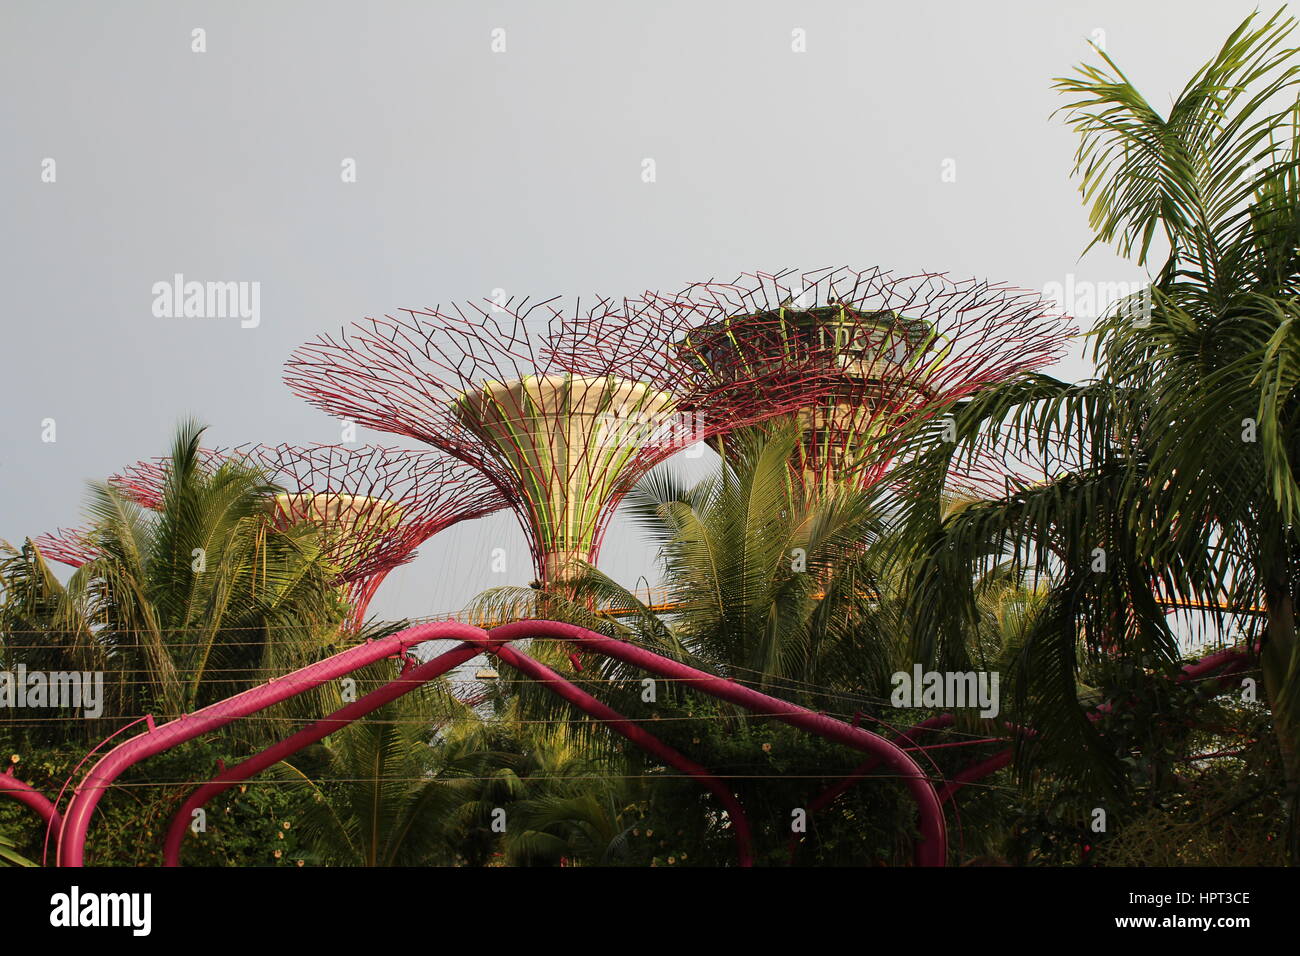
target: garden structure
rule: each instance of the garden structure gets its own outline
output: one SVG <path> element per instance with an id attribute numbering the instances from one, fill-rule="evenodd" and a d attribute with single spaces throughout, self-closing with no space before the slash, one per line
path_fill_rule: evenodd
<path id="1" fill-rule="evenodd" d="M 699 392 L 700 370 L 679 350 L 640 300 L 598 299 L 584 311 L 580 302 L 567 314 L 555 300 L 529 305 L 526 300 L 415 310 L 355 323 L 338 338 L 327 335 L 300 347 L 287 363 L 286 380 L 294 392 L 328 413 L 425 442 L 478 468 L 513 506 L 528 538 L 539 582 L 555 582 L 570 573 L 575 561 L 595 562 L 607 524 L 623 495 L 651 468 L 692 443 L 793 410 L 756 395 L 729 404 L 725 416 L 699 417 L 691 401 Z M 617 330 L 617 346 L 604 354 L 571 336 L 574 328 Z"/>
<path id="2" fill-rule="evenodd" d="M 276 485 L 287 490 L 275 496 L 276 521 L 288 524 L 308 521 L 318 528 L 326 559 L 339 569 L 338 581 L 345 591 L 354 627 L 360 624 L 377 589 L 391 570 L 412 560 L 419 546 L 450 525 L 489 514 L 505 506 L 506 502 L 475 469 L 438 452 L 370 446 L 314 445 L 245 445 L 229 451 L 205 450 L 204 456 L 210 466 L 225 460 L 240 460 L 259 469 Z M 137 463 L 109 480 L 141 505 L 160 508 L 168 460 L 158 459 Z"/>
<path id="3" fill-rule="evenodd" d="M 1059 358 L 1070 329 L 1067 321 L 1035 294 L 978 280 L 954 281 L 939 273 L 897 277 L 878 268 L 859 270 L 842 267 L 803 272 L 747 273 L 730 282 L 697 282 L 674 294 L 648 293 L 617 322 L 597 313 L 571 322 L 566 358 L 577 372 L 598 368 L 614 359 L 631 362 L 647 341 L 671 348 L 692 370 L 689 403 L 703 419 L 734 419 L 734 408 L 777 407 L 797 417 L 803 440 L 790 466 L 812 488 L 825 488 L 840 482 L 867 488 L 882 478 L 911 431 L 978 389 L 1048 365 Z M 722 445 L 736 425 L 713 433 Z"/>

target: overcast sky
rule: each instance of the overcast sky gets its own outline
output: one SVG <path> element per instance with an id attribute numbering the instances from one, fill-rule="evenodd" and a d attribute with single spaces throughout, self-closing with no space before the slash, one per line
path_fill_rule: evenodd
<path id="1" fill-rule="evenodd" d="M 1145 2 L 581 2 L 14 2 L 0 4 L 0 274 L 7 299 L 0 350 L 0 537 L 12 541 L 81 522 L 85 483 L 166 450 L 178 420 L 192 414 L 210 426 L 208 444 L 338 442 L 339 424 L 288 393 L 280 368 L 294 346 L 366 315 L 492 295 L 627 294 L 746 271 L 845 265 L 982 277 L 1027 288 L 1139 281 L 1144 272 L 1103 249 L 1079 258 L 1090 237 L 1071 170 L 1075 136 L 1051 112 L 1063 102 L 1049 87 L 1101 42 L 1156 106 L 1163 107 L 1254 5 L 1236 0 Z M 508 513 L 445 531 L 385 583 L 371 609 L 392 618 L 455 610 L 483 588 L 531 578 L 522 536 Z M 188 280 L 260 283 L 260 321 L 156 316 L 154 286 L 180 273 Z M 653 556 L 632 529 L 616 519 L 600 565 L 628 586 L 655 574 Z M 1077 379 L 1089 373 L 1077 350 L 1054 374 Z M 489 555 L 499 546 L 508 553 L 507 574 L 492 574 Z M 362 430 L 360 441 L 411 443 Z"/>

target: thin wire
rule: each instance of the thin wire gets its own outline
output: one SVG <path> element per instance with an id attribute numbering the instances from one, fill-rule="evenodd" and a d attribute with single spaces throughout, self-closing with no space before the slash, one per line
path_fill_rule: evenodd
<path id="1" fill-rule="evenodd" d="M 299 779 L 283 780 L 255 777 L 237 782 L 220 778 L 187 780 L 115 782 L 100 785 L 90 784 L 82 787 L 83 791 L 123 788 L 138 789 L 201 786 L 212 784 L 231 784 L 235 786 L 291 786 L 306 787 L 307 783 Z M 582 773 L 578 774 L 539 774 L 514 777 L 515 781 L 527 783 L 553 783 L 567 781 L 642 781 L 697 780 L 697 775 L 668 771 L 661 773 L 623 774 Z M 494 782 L 502 779 L 499 774 L 480 776 L 476 775 L 355 777 L 314 777 L 312 782 L 329 783 L 431 783 L 454 784 L 462 782 Z M 749 774 L 709 771 L 717 779 L 737 780 L 841 780 L 842 774 L 831 772 L 819 774 Z M 903 774 L 871 773 L 863 779 L 906 782 L 917 778 Z M 1018 788 L 1001 785 L 989 785 L 973 782 L 962 787 L 982 786 L 1018 793 Z M 946 778 L 922 776 L 930 784 L 944 784 L 949 782 Z"/>

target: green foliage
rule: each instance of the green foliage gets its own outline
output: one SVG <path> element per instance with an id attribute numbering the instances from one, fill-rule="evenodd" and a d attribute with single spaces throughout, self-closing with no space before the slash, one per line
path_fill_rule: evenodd
<path id="1" fill-rule="evenodd" d="M 213 778 L 219 758 L 231 764 L 248 755 L 218 741 L 195 741 L 131 768 L 104 796 L 96 812 L 87 847 L 88 866 L 161 866 L 163 837 L 173 816 L 192 789 Z M 212 801 L 207 807 L 206 832 L 187 836 L 183 859 L 187 865 L 226 866 L 294 865 L 300 857 L 294 825 L 308 808 L 304 800 L 283 788 L 252 781 Z M 74 744 L 65 748 L 32 750 L 22 753 L 17 773 L 27 783 L 54 800 L 86 752 Z M 45 829 L 38 816 L 15 801 L 0 799 L 0 839 L 8 839 L 25 857 L 39 862 L 44 857 Z M 64 793 L 61 808 L 66 808 L 68 793 Z"/>
<path id="2" fill-rule="evenodd" d="M 200 465 L 199 445 L 202 429 L 188 423 L 176 436 L 158 511 L 144 510 L 110 484 L 92 486 L 89 508 L 94 523 L 87 540 L 97 556 L 74 572 L 66 587 L 57 582 L 35 547 L 8 548 L 0 565 L 0 664 L 9 670 L 24 662 L 29 669 L 97 671 L 105 674 L 106 709 L 102 720 L 80 722 L 83 740 L 99 740 L 127 718 L 150 712 L 161 718 L 186 713 L 318 658 L 338 633 L 345 609 L 331 581 L 336 571 L 324 560 L 309 524 L 280 528 L 271 520 L 274 489 L 257 472 L 231 460 L 209 471 Z M 46 731 L 47 743 L 61 738 Z"/>
<path id="3" fill-rule="evenodd" d="M 904 520 L 912 578 L 912 618 L 916 654 L 943 669 L 961 665 L 975 613 L 974 581 L 988 568 L 1005 562 L 1047 588 L 1044 607 L 1026 634 L 1008 672 L 1012 719 L 1041 731 L 1032 748 L 1019 744 L 1017 767 L 1027 785 L 1042 768 L 1118 802 L 1130 799 L 1134 781 L 1122 757 L 1085 716 L 1080 697 L 1081 674 L 1107 658 L 1164 671 L 1180 656 L 1161 601 L 1171 597 L 1225 606 L 1210 623 L 1224 632 L 1239 627 L 1246 643 L 1262 638 L 1262 674 L 1292 791 L 1300 777 L 1300 725 L 1295 716 L 1300 670 L 1294 608 L 1300 578 L 1295 473 L 1300 457 L 1300 402 L 1290 339 L 1300 267 L 1299 119 L 1294 102 L 1300 71 L 1289 39 L 1294 23 L 1277 13 L 1261 25 L 1249 17 L 1162 114 L 1153 108 L 1108 57 L 1056 85 L 1073 100 L 1063 109 L 1081 137 L 1076 167 L 1097 238 L 1145 262 L 1158 231 L 1168 243 L 1168 258 L 1153 284 L 1149 311 L 1124 302 L 1094 331 L 1097 379 L 1074 385 L 1039 375 L 988 389 L 957 408 L 955 444 L 924 435 L 915 442 Z M 1043 474 L 1000 497 L 945 516 L 936 504 L 936 490 L 954 468 L 989 455 L 1033 461 Z M 1268 612 L 1262 628 L 1242 612 L 1260 605 Z"/>

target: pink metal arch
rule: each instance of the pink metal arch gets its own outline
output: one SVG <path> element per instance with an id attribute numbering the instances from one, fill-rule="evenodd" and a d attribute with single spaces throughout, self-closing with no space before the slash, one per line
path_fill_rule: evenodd
<path id="1" fill-rule="evenodd" d="M 51 832 L 58 833 L 61 823 L 61 818 L 54 804 L 42 793 L 14 776 L 12 765 L 0 773 L 0 793 L 8 793 L 40 816 L 45 825 L 47 834 Z"/>
<path id="2" fill-rule="evenodd" d="M 1181 683 L 1191 680 L 1203 679 L 1217 671 L 1221 671 L 1215 679 L 1220 686 L 1230 683 L 1234 677 L 1248 666 L 1250 658 L 1248 653 L 1240 648 L 1227 648 L 1183 666 L 1174 683 Z M 1013 754 L 1009 748 L 987 758 L 962 768 L 940 790 L 940 802 L 947 802 L 963 787 L 991 775 L 1011 763 Z M 1101 705 L 1089 717 L 1094 720 L 1113 710 L 1113 706 L 1108 702 Z M 1034 731 L 1024 731 L 1030 734 Z"/>
<path id="3" fill-rule="evenodd" d="M 61 866 L 82 866 L 89 820 L 104 791 L 126 769 L 141 760 L 383 658 L 432 639 L 464 639 L 460 652 L 488 650 L 512 665 L 554 685 L 557 693 L 601 719 L 622 735 L 668 760 L 670 753 L 680 766 L 709 786 L 709 775 L 635 725 L 528 657 L 503 645 L 527 637 L 565 640 L 664 677 L 675 679 L 706 693 L 877 756 L 901 777 L 919 806 L 921 838 L 916 847 L 916 863 L 926 866 L 946 864 L 946 831 L 936 790 L 913 760 L 896 745 L 879 736 L 623 642 L 572 625 L 550 621 L 521 621 L 484 632 L 471 626 L 453 622 L 419 625 L 383 639 L 359 646 L 129 739 L 101 758 L 78 787 L 64 821 L 59 856 Z M 733 822 L 740 841 L 744 818 L 741 812 Z"/>
<path id="4" fill-rule="evenodd" d="M 495 628 L 490 635 L 494 642 L 540 637 L 565 640 L 664 677 L 676 680 L 710 695 L 777 719 L 822 737 L 871 754 L 878 758 L 902 779 L 918 806 L 920 837 L 915 850 L 917 865 L 942 866 L 946 864 L 946 825 L 934 786 L 911 757 L 895 744 L 878 735 L 759 692 L 724 678 L 698 670 L 630 644 L 569 624 L 552 621 L 520 621 Z"/>
<path id="5" fill-rule="evenodd" d="M 690 775 L 717 796 L 727 811 L 737 845 L 738 861 L 741 867 L 753 866 L 751 828 L 744 809 L 732 791 L 704 768 L 685 757 L 637 724 L 602 703 L 536 660 L 502 643 L 491 650 L 502 660 L 536 680 L 546 682 L 556 694 L 604 723 L 608 727 L 669 765 Z"/>
<path id="6" fill-rule="evenodd" d="M 455 622 L 438 622 L 414 626 L 396 634 L 357 646 L 157 727 L 124 741 L 99 759 L 75 790 L 62 825 L 58 858 L 60 866 L 83 866 L 84 846 L 91 817 L 104 792 L 119 775 L 135 763 L 336 678 L 341 677 L 377 660 L 393 656 L 427 640 L 480 638 L 483 633 L 480 629 Z"/>
<path id="7" fill-rule="evenodd" d="M 740 866 L 752 866 L 752 836 L 746 814 L 733 793 L 721 781 L 637 725 L 606 706 L 536 660 L 505 645 L 487 648 L 486 641 L 459 648 L 407 670 L 397 679 L 236 766 L 222 770 L 217 779 L 195 790 L 173 817 L 164 844 L 164 866 L 180 866 L 180 851 L 194 811 L 216 796 L 335 731 L 424 684 L 488 648 L 510 666 L 553 687 L 556 693 L 669 765 L 696 778 L 722 801 L 732 819 Z"/>
<path id="8" fill-rule="evenodd" d="M 1221 669 L 1216 681 L 1224 685 L 1249 664 L 1249 653 L 1238 646 L 1221 650 L 1182 667 L 1174 683 L 1204 678 Z M 961 768 L 938 791 L 940 804 L 947 804 L 966 785 L 977 782 L 1008 766 L 1013 758 L 1012 748 L 1006 749 Z M 880 764 L 879 758 L 873 758 L 858 767 L 847 777 L 821 793 L 808 807 L 809 815 L 827 806 Z M 894 739 L 896 743 L 911 743 L 915 737 L 924 732 L 949 727 L 956 721 L 952 714 L 941 714 L 922 721 Z M 1112 705 L 1108 702 L 1100 705 L 1089 715 L 1094 721 L 1112 710 Z M 794 863 L 799 845 L 793 837 L 790 842 L 790 863 Z M 1021 728 L 1007 725 L 1014 732 L 1022 732 Z"/>
<path id="9" fill-rule="evenodd" d="M 194 812 L 213 798 L 356 720 L 428 682 L 481 653 L 479 645 L 467 642 L 418 666 L 406 668 L 397 679 L 347 705 L 280 742 L 233 767 L 221 769 L 215 779 L 196 789 L 173 816 L 164 843 L 164 867 L 180 866 L 180 851 Z"/>

